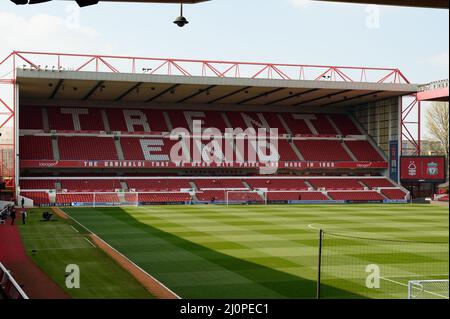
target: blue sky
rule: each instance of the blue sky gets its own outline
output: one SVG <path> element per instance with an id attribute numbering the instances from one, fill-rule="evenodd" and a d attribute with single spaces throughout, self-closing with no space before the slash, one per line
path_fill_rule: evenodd
<path id="1" fill-rule="evenodd" d="M 449 33 L 449 11 L 411 8 L 379 7 L 379 27 L 368 28 L 366 21 L 373 21 L 370 6 L 339 4 L 299 0 L 213 0 L 208 3 L 186 6 L 185 13 L 191 23 L 182 30 L 171 23 L 178 14 L 178 5 L 150 4 L 117 4 L 107 3 L 79 10 L 66 1 L 58 1 L 32 6 L 15 6 L 10 1 L 2 0 L 0 6 L 0 56 L 12 50 L 56 50 L 64 52 L 76 52 L 185 58 L 315 64 L 396 67 L 400 68 L 411 81 L 423 83 L 448 77 Z"/>

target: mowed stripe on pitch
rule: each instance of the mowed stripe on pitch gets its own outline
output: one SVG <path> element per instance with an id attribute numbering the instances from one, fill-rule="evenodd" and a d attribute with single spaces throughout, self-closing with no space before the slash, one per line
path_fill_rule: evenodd
<path id="1" fill-rule="evenodd" d="M 377 238 L 437 241 L 448 240 L 448 210 L 444 207 L 407 205 L 277 206 L 210 206 L 172 206 L 117 209 L 66 209 L 70 214 L 182 296 L 189 297 L 304 297 L 313 293 L 311 284 L 301 280 L 315 281 L 317 251 L 317 233 L 307 227 L 311 222 L 332 231 Z M 405 245 L 380 245 L 376 243 L 359 243 L 348 240 L 344 242 L 326 242 L 338 258 L 327 270 L 331 273 L 336 272 L 336 278 L 349 278 L 346 286 L 335 281 L 336 286 L 346 290 L 354 289 L 353 293 L 367 293 L 354 285 L 348 285 L 352 277 L 361 278 L 361 266 L 371 262 L 382 263 L 390 275 L 422 276 L 424 272 L 440 272 L 448 262 L 448 244 L 444 250 L 435 246 Z M 386 293 L 390 296 L 396 296 L 401 293 L 393 290 Z"/>

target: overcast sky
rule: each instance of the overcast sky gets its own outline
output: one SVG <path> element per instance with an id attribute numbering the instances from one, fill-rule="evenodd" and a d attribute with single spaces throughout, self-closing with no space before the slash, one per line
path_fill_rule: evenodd
<path id="1" fill-rule="evenodd" d="M 0 58 L 13 50 L 52 51 L 184 58 L 334 65 L 397 67 L 414 83 L 424 83 L 449 77 L 449 11 L 412 8 L 382 7 L 331 3 L 302 0 L 215 0 L 205 3 L 186 6 L 185 13 L 191 24 L 181 30 L 172 23 L 179 10 L 177 5 L 153 4 L 127 4 L 107 3 L 80 9 L 71 1 L 54 1 L 39 5 L 17 6 L 8 0 L 0 0 Z"/>

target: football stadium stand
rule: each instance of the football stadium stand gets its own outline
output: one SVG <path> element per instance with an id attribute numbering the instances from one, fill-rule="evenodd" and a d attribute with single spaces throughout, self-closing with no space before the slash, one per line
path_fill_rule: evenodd
<path id="1" fill-rule="evenodd" d="M 135 109 L 38 107 L 23 106 L 20 121 L 20 156 L 25 164 L 20 181 L 21 195 L 30 199 L 37 205 L 85 205 L 227 203 L 271 203 L 330 202 L 342 201 L 353 202 L 377 202 L 407 199 L 407 192 L 377 171 L 370 171 L 371 165 L 387 166 L 386 156 L 360 127 L 355 118 L 345 113 L 294 114 L 286 113 L 223 111 L 194 111 Z M 227 127 L 246 129 L 275 128 L 279 131 L 270 133 L 277 143 L 278 156 L 277 160 L 287 167 L 303 162 L 307 165 L 342 165 L 342 169 L 329 174 L 324 171 L 309 175 L 302 172 L 264 176 L 245 169 L 251 161 L 259 162 L 270 150 L 255 150 L 249 140 L 244 139 L 243 147 L 232 146 L 232 162 L 240 161 L 244 168 L 216 169 L 200 166 L 193 171 L 180 167 L 175 172 L 165 170 L 173 161 L 171 152 L 176 144 L 183 142 L 186 161 L 195 158 L 196 147 L 203 159 L 212 157 L 213 151 L 222 151 L 221 160 L 228 160 L 224 155 L 229 141 L 222 137 L 215 138 L 213 146 L 194 141 L 195 136 L 170 138 L 169 133 L 174 127 L 193 132 L 193 120 L 201 120 L 202 127 L 214 127 L 224 134 Z M 130 168 L 122 171 L 104 171 L 108 166 L 98 166 L 98 162 L 115 167 Z M 157 170 L 144 170 L 148 162 Z M 90 169 L 81 172 L 76 169 L 82 166 Z M 256 158 L 251 157 L 251 150 L 256 151 Z"/>

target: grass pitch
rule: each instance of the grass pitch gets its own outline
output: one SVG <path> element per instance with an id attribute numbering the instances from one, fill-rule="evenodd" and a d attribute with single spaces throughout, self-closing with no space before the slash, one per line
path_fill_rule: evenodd
<path id="1" fill-rule="evenodd" d="M 81 299 L 103 299 L 130 298 L 143 299 L 152 298 L 149 292 L 142 287 L 134 278 L 119 266 L 108 256 L 91 242 L 84 229 L 73 222 L 64 220 L 54 216 L 50 222 L 43 222 L 41 216 L 44 209 L 29 209 L 27 224 L 19 226 L 22 239 L 28 254 L 41 268 L 52 279 L 63 288 L 71 297 Z M 66 278 L 66 267 L 70 264 L 77 264 L 80 269 L 80 289 L 68 289 L 65 284 Z"/>
<path id="2" fill-rule="evenodd" d="M 318 228 L 324 228 L 321 294 L 323 298 L 407 298 L 407 281 L 421 279 L 448 279 L 448 250 L 449 212 L 447 207 L 420 205 L 376 205 L 249 206 L 158 206 L 127 208 L 64 208 L 70 216 L 96 234 L 183 298 L 315 298 L 318 254 Z M 370 274 L 378 273 L 381 281 L 371 280 Z"/>

